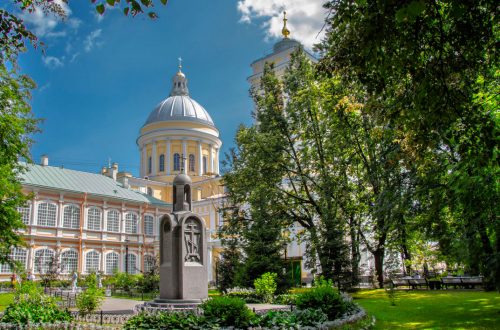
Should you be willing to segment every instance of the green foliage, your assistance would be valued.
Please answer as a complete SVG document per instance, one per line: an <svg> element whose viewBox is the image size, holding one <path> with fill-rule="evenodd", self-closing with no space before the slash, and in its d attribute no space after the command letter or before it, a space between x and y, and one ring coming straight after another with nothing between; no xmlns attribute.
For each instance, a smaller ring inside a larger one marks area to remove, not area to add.
<svg viewBox="0 0 500 330"><path fill-rule="evenodd" d="M382 203L374 215L381 220L380 215L397 221L377 223L378 228L396 226L391 234L407 261L412 259L412 234L423 233L426 241L439 242L440 253L447 262L465 264L471 273L483 273L489 288L500 287L500 221L498 217L500 190L496 179L500 172L498 159L499 59L497 48L499 33L496 1L490 0L478 2L417 0L396 2L386 1L342 1L328 1L326 6L333 14L328 23L328 32L319 49L323 55L320 65L320 73L329 77L339 77L343 84L356 83L365 93L363 100L365 111L381 127L391 128L393 136L390 140L399 150L397 160L403 170L412 172L412 177L403 210L393 217L390 199ZM389 174L391 169L375 162L371 168L372 178ZM381 148L388 143L382 141Z"/></svg>
<svg viewBox="0 0 500 330"><path fill-rule="evenodd" d="M104 299L104 290L100 289L95 286L90 286L84 291L77 295L76 300L76 306L78 310L81 315L85 315L93 312L99 309Z"/></svg>
<svg viewBox="0 0 500 330"><path fill-rule="evenodd" d="M155 313L141 312L128 320L122 329L127 330L139 330L162 329L177 329L181 330L196 329L217 329L218 327L206 321L204 317L197 316L196 314L189 312L161 312Z"/></svg>
<svg viewBox="0 0 500 330"><path fill-rule="evenodd" d="M272 303L274 295L276 291L277 287L276 279L277 277L277 273L265 273L260 277L254 281L254 285L256 294L261 297L264 303Z"/></svg>
<svg viewBox="0 0 500 330"><path fill-rule="evenodd" d="M243 300L247 303L260 303L263 301L262 300L261 296L257 295L254 289L247 289L236 287L234 288L228 289L225 295L229 297L236 298Z"/></svg>
<svg viewBox="0 0 500 330"><path fill-rule="evenodd" d="M16 294L13 303L7 307L1 320L1 322L23 325L31 323L45 323L68 322L72 320L71 314L66 310L61 309L53 298L50 297L43 294L41 288L34 283L28 281L23 283L16 288Z"/></svg>
<svg viewBox="0 0 500 330"><path fill-rule="evenodd" d="M286 305L293 305L297 304L295 302L298 296L298 294L294 294L293 293L289 294L280 294L275 297L273 303L277 304Z"/></svg>
<svg viewBox="0 0 500 330"><path fill-rule="evenodd" d="M216 262L217 272L217 278L216 285L219 290L224 293L229 289L237 286L236 279L241 265L242 255L240 250L238 237L235 232L232 231L236 228L225 227L220 238L224 248ZM232 211L225 208L223 208L223 217L225 218L232 215Z"/></svg>
<svg viewBox="0 0 500 330"><path fill-rule="evenodd" d="M317 286L316 286L310 290L303 293L298 296L295 302L298 309L314 309L323 311L327 315L329 320L334 320L345 313L350 307L337 290L333 288L333 283L330 281L319 280Z"/></svg>
<svg viewBox="0 0 500 330"><path fill-rule="evenodd" d="M103 283L103 284L112 286L116 289L119 289L128 291L133 288L137 287L143 276L142 274L138 274L134 275L123 272L115 272L111 277L107 277Z"/></svg>
<svg viewBox="0 0 500 330"><path fill-rule="evenodd" d="M385 289L388 297L391 304L391 306L396 306L396 291L393 283L391 282L389 285L389 287Z"/></svg>
<svg viewBox="0 0 500 330"><path fill-rule="evenodd" d="M238 298L234 298L222 296L223 297L215 297L204 302L200 307L203 311L204 316L208 322L216 323L222 327L226 327L233 326L237 328L245 328L250 325L255 316L252 312L246 305L244 301Z"/></svg>
<svg viewBox="0 0 500 330"><path fill-rule="evenodd" d="M12 247L23 245L17 229L25 227L16 208L24 205L30 198L22 193L18 175L25 170L25 165L18 160L30 160L29 148L32 142L31 136L36 130L36 121L33 117L28 101L30 97L30 90L36 86L28 76L20 75L15 71L8 70L2 61L0 65L0 238L0 263L5 263L16 266L10 257Z"/></svg>
<svg viewBox="0 0 500 330"><path fill-rule="evenodd" d="M312 327L317 327L328 320L327 315L320 310L309 309L301 310L297 309L293 311L270 311L263 315L259 320L259 326L267 328L290 329L300 329L307 326Z"/></svg>

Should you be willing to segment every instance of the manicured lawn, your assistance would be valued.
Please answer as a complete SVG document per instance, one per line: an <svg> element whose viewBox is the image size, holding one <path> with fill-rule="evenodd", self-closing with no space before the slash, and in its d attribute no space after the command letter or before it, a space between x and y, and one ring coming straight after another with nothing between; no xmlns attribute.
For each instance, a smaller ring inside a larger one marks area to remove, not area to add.
<svg viewBox="0 0 500 330"><path fill-rule="evenodd" d="M4 293L0 294L0 311L3 311L7 306L13 302L14 295L11 293Z"/></svg>
<svg viewBox="0 0 500 330"><path fill-rule="evenodd" d="M397 290L396 297L396 306L392 306L388 297L384 290L363 290L353 294L354 300L362 306L370 315L374 315L377 321L375 329L496 329L500 329L500 294L495 292L451 290L431 291L407 291Z"/></svg>

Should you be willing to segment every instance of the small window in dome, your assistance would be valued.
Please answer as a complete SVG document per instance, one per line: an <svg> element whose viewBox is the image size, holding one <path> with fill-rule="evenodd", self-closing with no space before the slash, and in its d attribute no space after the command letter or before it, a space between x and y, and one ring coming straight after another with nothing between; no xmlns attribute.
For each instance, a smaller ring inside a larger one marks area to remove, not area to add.
<svg viewBox="0 0 500 330"><path fill-rule="evenodd" d="M148 173L150 173L151 175L152 171L152 157L149 157L148 160Z"/></svg>

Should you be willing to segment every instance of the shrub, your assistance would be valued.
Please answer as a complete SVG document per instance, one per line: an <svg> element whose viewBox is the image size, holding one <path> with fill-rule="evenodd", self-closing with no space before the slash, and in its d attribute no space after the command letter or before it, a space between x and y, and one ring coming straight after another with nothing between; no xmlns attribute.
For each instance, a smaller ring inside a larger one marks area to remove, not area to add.
<svg viewBox="0 0 500 330"><path fill-rule="evenodd" d="M327 315L320 310L308 309L303 310L285 311L269 311L260 318L259 322L259 326L266 328L293 329L300 329L306 326L315 327L327 321L328 319Z"/></svg>
<svg viewBox="0 0 500 330"><path fill-rule="evenodd" d="M244 288L234 287L236 288L228 289L226 295L226 296L235 298L239 298L243 300L247 303L260 303L262 302L261 297L256 294L255 290L251 288L247 289L248 288Z"/></svg>
<svg viewBox="0 0 500 330"><path fill-rule="evenodd" d="M237 328L245 328L250 325L255 316L252 311L250 311L242 299L224 296L220 297L216 297L208 300L199 306L203 311L204 316L207 321L211 323L216 323L223 327L233 326Z"/></svg>
<svg viewBox="0 0 500 330"><path fill-rule="evenodd" d="M5 323L11 323L21 325L32 323L45 323L68 322L72 320L72 316L67 310L63 310L57 305L55 300L52 298L43 294L41 288L32 282L27 281L17 286L14 302L7 307L1 321Z"/></svg>
<svg viewBox="0 0 500 330"><path fill-rule="evenodd" d="M259 326L266 328L291 329L299 329L299 325L297 322L296 316L293 312L287 311L268 311L266 314L262 315L259 321Z"/></svg>
<svg viewBox="0 0 500 330"><path fill-rule="evenodd" d="M101 305L104 299L104 290L98 288L92 285L88 287L85 291L77 295L76 300L76 305L81 315L85 315L93 312L98 309Z"/></svg>
<svg viewBox="0 0 500 330"><path fill-rule="evenodd" d="M138 287L137 286L142 277L142 274L134 275L123 272L117 272L112 275L114 276L109 277L104 281L105 285L112 285L116 289L121 289L129 292L132 288Z"/></svg>
<svg viewBox="0 0 500 330"><path fill-rule="evenodd" d="M209 323L203 318L191 312L159 312L157 313L141 312L128 320L122 329L127 330L138 330L161 329L177 329L181 330L188 329L216 329L218 327Z"/></svg>
<svg viewBox="0 0 500 330"><path fill-rule="evenodd" d="M320 280L314 288L306 292L299 295L296 300L296 306L300 309L318 309L322 311L327 315L329 320L334 320L346 312L349 307L349 304L345 302L343 298L336 289L333 288L331 281Z"/></svg>
<svg viewBox="0 0 500 330"><path fill-rule="evenodd" d="M316 327L320 324L328 321L328 317L322 310L316 309L295 309L294 312L296 316L297 323L303 326L307 326Z"/></svg>
<svg viewBox="0 0 500 330"><path fill-rule="evenodd" d="M298 296L297 294L281 294L277 296L276 296L274 300L275 305L276 304L291 305L295 305L295 302Z"/></svg>
<svg viewBox="0 0 500 330"><path fill-rule="evenodd" d="M263 302L268 303L272 303L273 298L277 288L276 277L277 279L277 274L268 272L265 273L259 278L254 281L254 285L256 293L262 298Z"/></svg>

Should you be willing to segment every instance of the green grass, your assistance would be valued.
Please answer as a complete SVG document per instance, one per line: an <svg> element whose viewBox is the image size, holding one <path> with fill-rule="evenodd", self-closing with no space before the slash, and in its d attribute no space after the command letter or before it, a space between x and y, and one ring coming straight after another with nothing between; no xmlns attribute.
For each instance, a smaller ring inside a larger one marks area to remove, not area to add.
<svg viewBox="0 0 500 330"><path fill-rule="evenodd" d="M14 294L10 293L4 293L0 294L0 311L6 310L5 309L6 307L13 302L14 296Z"/></svg>
<svg viewBox="0 0 500 330"><path fill-rule="evenodd" d="M396 290L396 306L392 306L386 292L382 289L377 290L363 290L353 294L354 300L362 306L370 315L374 315L377 321L375 329L471 329L475 330L482 329L500 329L500 294L495 292L450 290L430 291L410 291Z"/></svg>

